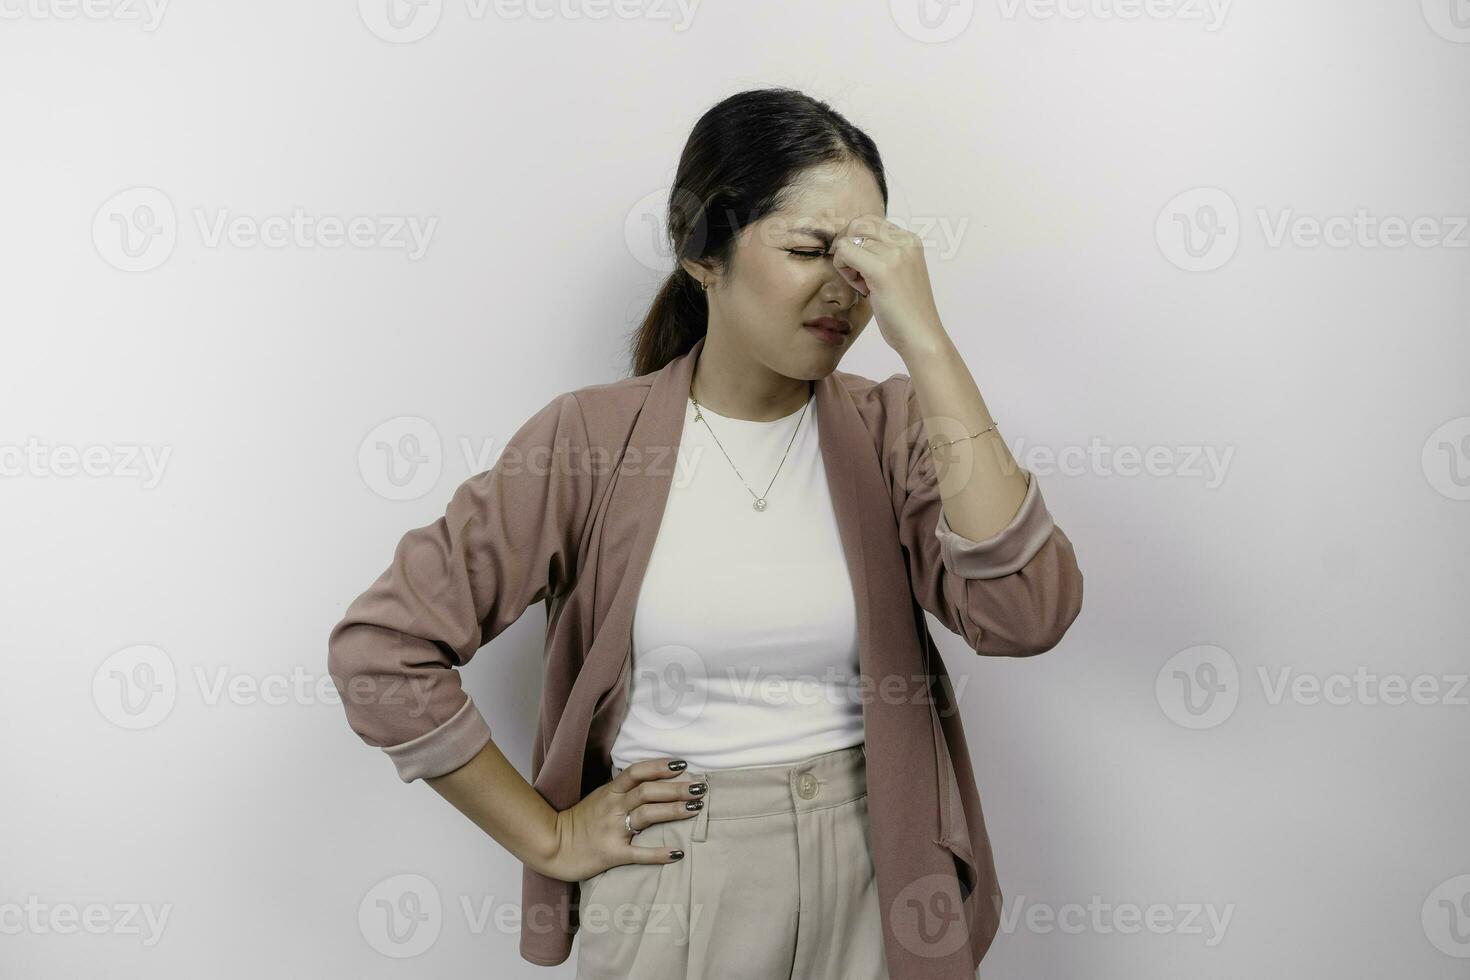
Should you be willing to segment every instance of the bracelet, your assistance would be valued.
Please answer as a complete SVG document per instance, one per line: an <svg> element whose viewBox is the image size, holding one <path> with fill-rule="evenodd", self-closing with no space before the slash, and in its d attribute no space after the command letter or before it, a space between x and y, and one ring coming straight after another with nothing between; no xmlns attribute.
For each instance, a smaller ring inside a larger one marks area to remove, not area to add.
<svg viewBox="0 0 1470 980"><path fill-rule="evenodd" d="M962 440L957 438L952 440L941 442L937 440L930 442L929 446L931 453L941 447L955 443ZM972 439L996 428L997 423L994 422L986 428L964 438Z"/></svg>

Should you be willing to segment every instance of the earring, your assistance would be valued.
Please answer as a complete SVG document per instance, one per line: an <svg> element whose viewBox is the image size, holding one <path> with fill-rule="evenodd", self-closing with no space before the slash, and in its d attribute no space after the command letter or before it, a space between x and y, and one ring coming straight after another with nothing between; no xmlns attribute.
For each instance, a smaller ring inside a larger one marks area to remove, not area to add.
<svg viewBox="0 0 1470 980"><path fill-rule="evenodd" d="M707 292L708 287L708 283L704 280L700 280L701 291Z"/></svg>

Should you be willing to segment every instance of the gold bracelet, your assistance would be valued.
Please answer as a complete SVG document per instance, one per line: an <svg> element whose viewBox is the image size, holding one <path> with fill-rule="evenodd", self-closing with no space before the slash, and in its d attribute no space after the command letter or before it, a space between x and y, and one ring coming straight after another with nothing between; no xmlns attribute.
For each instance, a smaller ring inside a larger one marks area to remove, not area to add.
<svg viewBox="0 0 1470 980"><path fill-rule="evenodd" d="M931 453L940 447L955 443L962 440L957 438L952 440L941 442L937 440L929 442L929 446ZM964 438L972 439L996 428L997 423L994 422L986 428Z"/></svg>

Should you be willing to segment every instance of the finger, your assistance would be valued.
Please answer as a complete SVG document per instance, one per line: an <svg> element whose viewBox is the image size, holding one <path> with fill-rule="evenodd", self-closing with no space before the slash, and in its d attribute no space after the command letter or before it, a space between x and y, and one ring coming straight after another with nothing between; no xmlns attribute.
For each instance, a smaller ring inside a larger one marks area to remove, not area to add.
<svg viewBox="0 0 1470 980"><path fill-rule="evenodd" d="M901 230L896 224L887 219L884 215L875 213L862 213L854 216L839 232L839 237L865 236L871 239L880 239L888 242L894 234Z"/></svg>
<svg viewBox="0 0 1470 980"><path fill-rule="evenodd" d="M687 780L671 781L650 781L642 783L625 797L624 802L628 819L622 822L623 831L630 829L640 831L657 822L697 813L703 808L703 797L707 790L707 783Z"/></svg>
<svg viewBox="0 0 1470 980"><path fill-rule="evenodd" d="M828 252L834 256L834 265L847 281L856 288L861 284L862 290L866 296L871 276L878 270L881 259L889 248L868 237L862 246L856 245L852 237L835 238ZM860 282L854 282L853 271L860 278Z"/></svg>
<svg viewBox="0 0 1470 980"><path fill-rule="evenodd" d="M632 841L628 842L622 849L623 858L622 863L652 864L671 863L682 858L683 854L682 850L664 845L648 845L638 844L636 836Z"/></svg>
<svg viewBox="0 0 1470 980"><path fill-rule="evenodd" d="M649 803L640 805L631 811L631 823L634 830L639 832L660 823L684 819L697 815L703 808L705 802L696 799L661 803Z"/></svg>
<svg viewBox="0 0 1470 980"><path fill-rule="evenodd" d="M685 778L667 780L655 780L643 782L634 788L627 796L631 803L629 810L643 804L693 800L702 798L707 790L707 783Z"/></svg>
<svg viewBox="0 0 1470 980"><path fill-rule="evenodd" d="M663 846L655 847L632 845L626 853L625 858L621 863L630 864L668 864L682 859L683 854L682 850Z"/></svg>
<svg viewBox="0 0 1470 980"><path fill-rule="evenodd" d="M641 783L650 780L667 779L681 774L687 766L684 760L679 760L671 757L660 758L636 762L621 771L612 778L608 784L616 793L628 793ZM670 768L676 764L678 768Z"/></svg>

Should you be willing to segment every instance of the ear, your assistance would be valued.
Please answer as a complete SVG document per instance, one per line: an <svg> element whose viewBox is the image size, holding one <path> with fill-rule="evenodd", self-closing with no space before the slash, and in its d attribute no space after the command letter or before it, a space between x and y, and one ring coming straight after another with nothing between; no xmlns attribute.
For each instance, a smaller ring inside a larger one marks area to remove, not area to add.
<svg viewBox="0 0 1470 980"><path fill-rule="evenodd" d="M713 285L714 276L712 270L705 264L691 259L681 259L678 264L696 281L696 285L700 282L707 282Z"/></svg>

